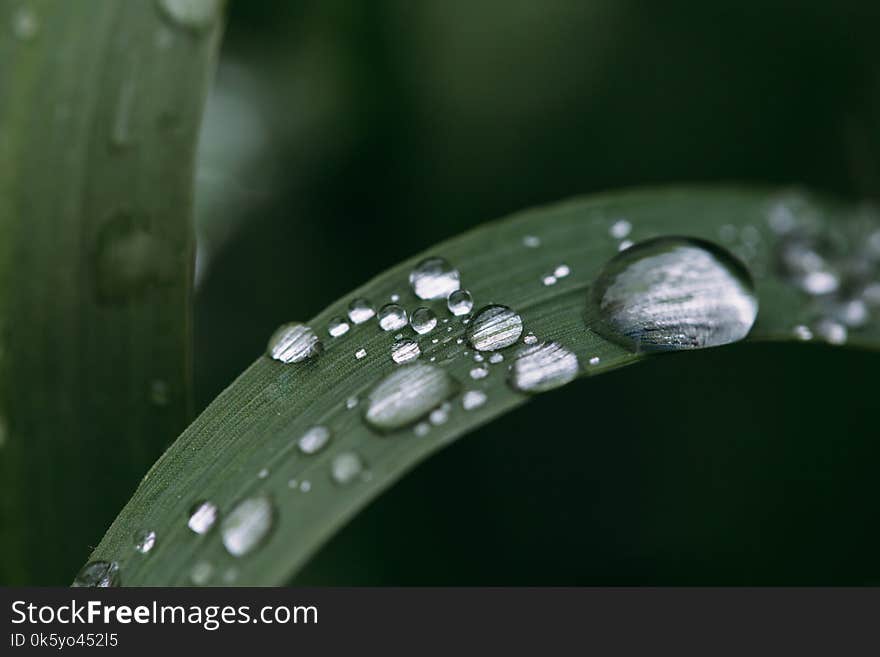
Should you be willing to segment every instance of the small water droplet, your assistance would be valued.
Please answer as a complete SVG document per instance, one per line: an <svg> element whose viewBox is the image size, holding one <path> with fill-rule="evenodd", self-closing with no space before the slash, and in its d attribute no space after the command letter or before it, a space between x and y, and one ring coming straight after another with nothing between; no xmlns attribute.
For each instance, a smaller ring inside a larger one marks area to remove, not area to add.
<svg viewBox="0 0 880 657"><path fill-rule="evenodd" d="M438 426L447 422L449 418L449 413L451 408L450 403L446 402L429 413L429 422L433 425Z"/></svg>
<svg viewBox="0 0 880 657"><path fill-rule="evenodd" d="M210 563L205 561L200 561L194 565L190 573L190 579L192 583L198 586L202 586L208 583L213 575L214 569Z"/></svg>
<svg viewBox="0 0 880 657"><path fill-rule="evenodd" d="M797 338L803 341L807 341L812 340L813 336L812 332L807 326L803 325L796 325L793 330L793 335Z"/></svg>
<svg viewBox="0 0 880 657"><path fill-rule="evenodd" d="M524 347L518 352L511 367L509 382L514 389L526 393L542 392L562 386L574 379L579 371L579 364L575 354L563 346L555 342L547 342Z"/></svg>
<svg viewBox="0 0 880 657"><path fill-rule="evenodd" d="M500 363L504 361L504 355L499 352L494 352L489 358L489 362L492 364L496 364Z"/></svg>
<svg viewBox="0 0 880 657"><path fill-rule="evenodd" d="M323 344L310 327L295 322L283 325L272 334L268 343L267 349L269 356L273 359L287 364L301 362L319 356L323 351Z"/></svg>
<svg viewBox="0 0 880 657"><path fill-rule="evenodd" d="M632 227L631 223L625 219L619 219L612 224L609 229L609 234L615 239L619 240L625 238L630 234Z"/></svg>
<svg viewBox="0 0 880 657"><path fill-rule="evenodd" d="M489 375L489 370L483 366L479 366L471 369L469 373L470 377L475 380L479 380L484 378Z"/></svg>
<svg viewBox="0 0 880 657"><path fill-rule="evenodd" d="M296 478L292 478L288 480L288 487L292 489L296 489L298 485L298 481Z"/></svg>
<svg viewBox="0 0 880 657"><path fill-rule="evenodd" d="M559 264L554 270L553 275L558 279L564 278L570 275L570 269L568 265L564 264Z"/></svg>
<svg viewBox="0 0 880 657"><path fill-rule="evenodd" d="M355 352L355 356L357 360L360 360L366 357L367 353L365 349L364 348L360 348Z"/></svg>
<svg viewBox="0 0 880 657"><path fill-rule="evenodd" d="M618 245L618 251L621 252L627 250L632 247L634 243L632 240L627 239L621 241Z"/></svg>
<svg viewBox="0 0 880 657"><path fill-rule="evenodd" d="M329 443L331 436L330 430L324 426L318 425L310 428L298 439L297 446L300 452L307 455L311 455L315 454L324 448Z"/></svg>
<svg viewBox="0 0 880 657"><path fill-rule="evenodd" d="M182 28L197 32L201 32L212 26L216 20L220 12L222 0L158 0L158 5L162 14L174 24Z"/></svg>
<svg viewBox="0 0 880 657"><path fill-rule="evenodd" d="M418 437L423 437L427 435L430 431L430 425L426 422L419 422L414 428L414 434Z"/></svg>
<svg viewBox="0 0 880 657"><path fill-rule="evenodd" d="M218 517L218 509L216 505L209 501L199 501L190 508L187 524L190 529L194 532L201 535L207 533L214 525Z"/></svg>
<svg viewBox="0 0 880 657"><path fill-rule="evenodd" d="M523 339L524 344L530 345L537 344L538 340L534 333L530 332L524 336Z"/></svg>
<svg viewBox="0 0 880 657"><path fill-rule="evenodd" d="M590 358L588 362L592 366L598 365L600 363L600 359L598 356L594 356Z"/></svg>
<svg viewBox="0 0 880 657"><path fill-rule="evenodd" d="M329 321L328 328L328 334L332 337L337 338L347 333L350 329L349 323L341 316L336 316Z"/></svg>
<svg viewBox="0 0 880 657"><path fill-rule="evenodd" d="M451 293L447 299L447 306L450 312L456 316L460 316L468 314L473 309L473 301L471 293L467 290L463 289L459 289Z"/></svg>
<svg viewBox="0 0 880 657"><path fill-rule="evenodd" d="M392 358L395 363L400 364L408 362L418 358L421 353L420 345L412 340L406 339L394 343L392 346Z"/></svg>
<svg viewBox="0 0 880 657"><path fill-rule="evenodd" d="M223 577L223 581L227 584L231 584L237 580L238 576L238 571L235 567L230 567L224 572Z"/></svg>
<svg viewBox="0 0 880 657"><path fill-rule="evenodd" d="M495 351L509 346L516 343L522 333L523 327L522 318L509 307L501 305L490 305L484 307L477 312L466 332L466 336L471 346L478 351Z"/></svg>
<svg viewBox="0 0 880 657"><path fill-rule="evenodd" d="M391 431L410 424L427 414L440 403L458 392L459 385L445 369L424 363L411 363L403 366L382 379L369 394L365 417L366 422L374 428L381 431Z"/></svg>
<svg viewBox="0 0 880 657"><path fill-rule="evenodd" d="M822 253L828 248L827 244L801 236L793 236L780 241L778 252L778 264L782 274L796 286L808 294L816 296L829 294L836 291L840 285L840 274L832 268Z"/></svg>
<svg viewBox="0 0 880 657"><path fill-rule="evenodd" d="M418 307L412 314L410 320L410 325L416 333L423 335L433 330L437 324L437 319L435 313L430 309L426 307Z"/></svg>
<svg viewBox="0 0 880 657"><path fill-rule="evenodd" d="M462 338L457 338L456 340L456 344L460 345L464 343L464 339Z"/></svg>
<svg viewBox="0 0 880 657"><path fill-rule="evenodd" d="M404 308L396 304L391 303L384 306L379 310L378 317L380 327L385 331L399 330L407 325L407 314Z"/></svg>
<svg viewBox="0 0 880 657"><path fill-rule="evenodd" d="M846 326L832 319L825 318L816 323L815 329L816 334L828 343L835 345L842 345L846 343L848 336L848 332Z"/></svg>
<svg viewBox="0 0 880 657"><path fill-rule="evenodd" d="M232 556L241 557L253 551L265 540L273 526L275 513L273 504L267 496L258 496L245 499L238 503L226 516L221 524L221 534L223 545Z"/></svg>
<svg viewBox="0 0 880 657"><path fill-rule="evenodd" d="M557 284L557 278L553 275L545 275L542 279L542 284L545 286L551 286Z"/></svg>
<svg viewBox="0 0 880 657"><path fill-rule="evenodd" d="M311 489L311 482L307 480L304 480L300 483L299 488L300 492L304 493L308 493Z"/></svg>
<svg viewBox="0 0 880 657"><path fill-rule="evenodd" d="M541 241L539 237L532 235L525 235L522 240L523 245L528 248L536 248L541 245Z"/></svg>
<svg viewBox="0 0 880 657"><path fill-rule="evenodd" d="M758 305L750 275L743 265L725 250L708 242L687 238L670 237L647 240L613 258L603 269L593 287L592 300L600 316L595 328L608 337L625 343L632 348L649 351L690 349L717 346L741 340L750 330L757 314Z"/></svg>
<svg viewBox="0 0 880 657"><path fill-rule="evenodd" d="M363 471L363 462L359 455L353 452L344 452L335 456L331 464L331 476L333 481L340 485L347 485L353 482Z"/></svg>
<svg viewBox="0 0 880 657"><path fill-rule="evenodd" d="M29 41L34 39L37 35L39 31L39 21L36 15L30 7L22 6L14 11L12 17L12 30L13 36L23 41Z"/></svg>
<svg viewBox="0 0 880 657"><path fill-rule="evenodd" d="M487 395L483 391L477 390L472 390L465 393L462 398L462 407L466 410L472 410L484 405L487 400Z"/></svg>
<svg viewBox="0 0 880 657"><path fill-rule="evenodd" d="M144 530L137 533L134 538L134 544L136 551L142 554L148 554L155 546L157 537L155 532L151 530Z"/></svg>
<svg viewBox="0 0 880 657"><path fill-rule="evenodd" d="M413 291L417 297L424 300L445 299L453 292L460 288L460 273L450 265L445 259L438 257L430 257L417 264L410 274L409 281Z"/></svg>
<svg viewBox="0 0 880 657"><path fill-rule="evenodd" d="M94 561L85 565L79 572L73 582L72 587L84 587L95 588L116 587L120 586L121 582L119 564L114 561Z"/></svg>
<svg viewBox="0 0 880 657"><path fill-rule="evenodd" d="M375 311L374 307L370 301L364 298L355 298L350 303L348 307L348 317L356 325L361 324L366 322L375 316Z"/></svg>
<svg viewBox="0 0 880 657"><path fill-rule="evenodd" d="M474 353L473 358L474 362L480 363L484 362L485 359L483 355L479 353ZM468 352L465 352L464 355L467 355Z"/></svg>
<svg viewBox="0 0 880 657"><path fill-rule="evenodd" d="M346 404L346 408L350 410L355 408L358 404L359 399L355 396L354 396L347 398Z"/></svg>
<svg viewBox="0 0 880 657"><path fill-rule="evenodd" d="M258 473L258 478L262 479L266 479L269 475L270 473L268 468L262 468Z"/></svg>

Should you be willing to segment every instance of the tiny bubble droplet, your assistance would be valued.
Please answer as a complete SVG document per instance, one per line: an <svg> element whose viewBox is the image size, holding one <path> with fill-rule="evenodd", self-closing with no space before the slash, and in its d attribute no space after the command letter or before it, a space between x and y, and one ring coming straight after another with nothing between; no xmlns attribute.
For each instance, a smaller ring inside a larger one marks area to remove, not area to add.
<svg viewBox="0 0 880 657"><path fill-rule="evenodd" d="M468 411L481 407L487 400L487 395L483 391L477 390L472 390L465 393L462 398L462 407Z"/></svg>
<svg viewBox="0 0 880 657"><path fill-rule="evenodd" d="M451 293L447 299L447 306L450 312L456 316L460 316L468 314L473 309L473 300L471 294L468 290L460 289Z"/></svg>
<svg viewBox="0 0 880 657"><path fill-rule="evenodd" d="M523 245L528 248L536 248L541 245L541 241L539 237L532 235L525 235L522 240Z"/></svg>
<svg viewBox="0 0 880 657"><path fill-rule="evenodd" d="M363 359L367 354L366 350L363 348L359 348L355 353L355 357L358 361L359 360Z"/></svg>
<svg viewBox="0 0 880 657"><path fill-rule="evenodd" d="M805 341L809 341L813 339L813 334L811 330L807 326L803 325L796 325L792 331L793 335L800 340Z"/></svg>
<svg viewBox="0 0 880 657"><path fill-rule="evenodd" d="M412 314L410 320L410 325L416 333L423 335L433 330L437 324L437 318L434 312L430 309L426 307L418 307Z"/></svg>
<svg viewBox="0 0 880 657"><path fill-rule="evenodd" d="M625 238L630 234L632 227L631 223L625 219L621 219L614 222L609 229L609 234L615 239L619 240Z"/></svg>
<svg viewBox="0 0 880 657"><path fill-rule="evenodd" d="M444 259L439 257L431 257L419 262L410 273L409 281L413 291L417 297L424 300L445 299L453 292L460 288L460 273Z"/></svg>
<svg viewBox="0 0 880 657"><path fill-rule="evenodd" d="M380 327L385 331L399 330L407 325L407 314L405 309L398 305L391 303L384 306L378 311L378 319Z"/></svg>
<svg viewBox="0 0 880 657"><path fill-rule="evenodd" d="M537 344L538 340L534 333L530 332L523 337L523 343L530 345Z"/></svg>

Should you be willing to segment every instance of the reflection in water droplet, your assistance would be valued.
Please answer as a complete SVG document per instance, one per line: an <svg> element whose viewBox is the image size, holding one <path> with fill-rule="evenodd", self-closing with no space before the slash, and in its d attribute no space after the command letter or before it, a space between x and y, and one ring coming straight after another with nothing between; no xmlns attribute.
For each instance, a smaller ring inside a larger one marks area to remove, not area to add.
<svg viewBox="0 0 880 657"><path fill-rule="evenodd" d="M366 350L363 348L359 348L355 353L355 357L358 361L359 360L363 359L367 354Z"/></svg>
<svg viewBox="0 0 880 657"><path fill-rule="evenodd" d="M447 306L450 312L456 316L460 316L468 314L473 309L473 301L471 293L468 290L460 289L451 293L447 299Z"/></svg>
<svg viewBox="0 0 880 657"><path fill-rule="evenodd" d="M411 363L403 366L382 379L369 394L365 417L366 422L374 428L383 431L390 431L411 424L428 413L439 404L457 392L459 385L446 370L436 366L423 363Z"/></svg>
<svg viewBox="0 0 880 657"><path fill-rule="evenodd" d="M523 337L523 342L528 345L537 344L538 340L534 333L530 332Z"/></svg>
<svg viewBox="0 0 880 657"><path fill-rule="evenodd" d="M487 395L483 391L477 390L472 390L465 393L462 398L462 407L466 410L472 410L484 405L487 400Z"/></svg>
<svg viewBox="0 0 880 657"><path fill-rule="evenodd" d="M553 275L558 279L564 278L570 275L570 269L568 265L564 264L559 264L554 270Z"/></svg>
<svg viewBox="0 0 880 657"><path fill-rule="evenodd" d="M428 333L436 327L437 323L437 319L435 314L431 309L424 307L419 307L411 314L410 323L414 331L421 335Z"/></svg>
<svg viewBox="0 0 880 657"><path fill-rule="evenodd" d="M115 587L120 586L121 582L119 564L114 561L94 561L85 565L78 573L72 585L74 587L87 587L94 588Z"/></svg>
<svg viewBox="0 0 880 657"><path fill-rule="evenodd" d="M269 355L273 359L287 364L301 362L319 356L323 351L323 344L310 327L295 322L283 325L277 329L270 338L267 349Z"/></svg>
<svg viewBox="0 0 880 657"><path fill-rule="evenodd" d="M354 452L345 452L336 456L331 463L331 476L334 482L340 485L346 485L351 483L363 472L363 463L361 458Z"/></svg>
<svg viewBox="0 0 880 657"><path fill-rule="evenodd" d="M353 397L349 397L346 401L346 408L350 410L356 407L358 403L358 398L355 396L351 396Z"/></svg>
<svg viewBox="0 0 880 657"><path fill-rule="evenodd" d="M545 275L542 279L542 284L545 286L551 286L557 284L557 278L553 275Z"/></svg>
<svg viewBox="0 0 880 657"><path fill-rule="evenodd" d="M209 501L200 501L193 505L190 510L187 525L194 532L198 534L206 534L214 525L218 516L218 509L216 505Z"/></svg>
<svg viewBox="0 0 880 657"><path fill-rule="evenodd" d="M405 339L394 343L392 346L391 356L395 363L400 364L408 362L418 358L421 353L420 347L418 343L412 340Z"/></svg>
<svg viewBox="0 0 880 657"><path fill-rule="evenodd" d="M386 331L399 330L407 325L407 314L404 308L396 304L387 304L380 309L378 315L379 324L382 329Z"/></svg>
<svg viewBox="0 0 880 657"><path fill-rule="evenodd" d="M433 425L438 426L447 422L449 418L449 413L451 409L451 405L447 402L445 402L440 406L429 413L429 422Z"/></svg>
<svg viewBox="0 0 880 657"><path fill-rule="evenodd" d="M450 265L444 258L432 257L424 260L417 264L410 274L409 281L413 291L420 299L429 300L446 298L460 287L460 273Z"/></svg>
<svg viewBox="0 0 880 657"><path fill-rule="evenodd" d="M483 366L479 366L471 369L469 373L470 377L475 380L479 380L484 378L489 375L489 370Z"/></svg>
<svg viewBox="0 0 880 657"><path fill-rule="evenodd" d="M174 24L182 28L196 32L200 32L210 27L216 20L220 12L222 0L158 0L158 5L162 14Z"/></svg>
<svg viewBox="0 0 880 657"><path fill-rule="evenodd" d="M39 31L39 21L36 15L30 7L22 6L14 11L12 17L12 32L14 37L23 41L29 41L35 38Z"/></svg>
<svg viewBox="0 0 880 657"><path fill-rule="evenodd" d="M348 309L348 318L355 324L361 324L369 320L375 316L375 310L372 304L367 299L361 298L356 298L350 302Z"/></svg>
<svg viewBox="0 0 880 657"><path fill-rule="evenodd" d="M579 368L577 357L570 350L555 342L547 342L524 347L518 352L511 367L509 382L514 389L523 392L542 392L559 387L573 380L577 375Z"/></svg>
<svg viewBox="0 0 880 657"><path fill-rule="evenodd" d="M593 287L592 298L600 320L595 328L607 337L620 341L637 350L653 351L701 348L721 345L741 340L749 332L757 314L758 305L750 275L743 265L725 250L705 241L686 238L668 237L645 241L620 254L607 263Z"/></svg>
<svg viewBox="0 0 880 657"><path fill-rule="evenodd" d="M190 579L192 583L198 586L202 586L208 583L213 575L214 569L210 563L205 561L200 561L194 565L190 573Z"/></svg>
<svg viewBox="0 0 880 657"><path fill-rule="evenodd" d="M156 542L156 532L149 530L144 530L135 534L134 541L135 549L142 554L147 554L152 550Z"/></svg>
<svg viewBox="0 0 880 657"><path fill-rule="evenodd" d="M298 439L297 446L300 452L307 455L315 454L321 450L328 444L331 437L331 432L327 427L318 425L310 428Z"/></svg>
<svg viewBox="0 0 880 657"><path fill-rule="evenodd" d="M592 366L598 365L600 363L600 359L598 356L594 356L589 359L589 364Z"/></svg>
<svg viewBox="0 0 880 657"><path fill-rule="evenodd" d="M478 351L493 351L507 347L515 343L522 333L523 325L521 317L509 307L501 305L490 305L484 307L477 312L467 329L466 336L471 346Z"/></svg>
<svg viewBox="0 0 880 657"><path fill-rule="evenodd" d="M625 219L621 219L614 222L609 229L609 234L615 239L622 239L626 237L630 234L632 227L631 223Z"/></svg>
<svg viewBox="0 0 880 657"><path fill-rule="evenodd" d="M304 480L300 483L299 488L300 492L304 493L308 493L311 489L311 482L307 480Z"/></svg>
<svg viewBox="0 0 880 657"><path fill-rule="evenodd" d="M342 316L336 316L329 321L328 328L328 334L333 338L339 337L347 333L351 329L349 324Z"/></svg>
<svg viewBox="0 0 880 657"><path fill-rule="evenodd" d="M265 540L273 526L274 518L274 508L270 499L265 496L259 496L242 500L230 511L221 523L221 534L223 545L232 556L241 557L253 551Z"/></svg>
<svg viewBox="0 0 880 657"><path fill-rule="evenodd" d="M489 358L489 362L492 364L496 364L500 363L504 361L504 355L499 352L494 352Z"/></svg>

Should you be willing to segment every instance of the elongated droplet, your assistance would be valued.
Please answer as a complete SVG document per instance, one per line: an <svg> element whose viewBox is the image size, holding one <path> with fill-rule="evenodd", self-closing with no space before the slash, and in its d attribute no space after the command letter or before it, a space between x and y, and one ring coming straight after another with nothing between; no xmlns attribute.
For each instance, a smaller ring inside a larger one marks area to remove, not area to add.
<svg viewBox="0 0 880 657"><path fill-rule="evenodd" d="M410 274L409 281L413 291L420 299L428 300L435 299L445 299L453 292L460 288L460 273L444 259L439 257L430 257L417 264Z"/></svg>
<svg viewBox="0 0 880 657"><path fill-rule="evenodd" d="M334 482L340 485L346 485L351 483L363 472L363 462L360 456L353 452L345 452L336 456L333 460L331 466L331 476Z"/></svg>
<svg viewBox="0 0 880 657"><path fill-rule="evenodd" d="M451 293L447 299L447 306L450 312L456 316L460 316L468 314L473 309L473 298L468 290L459 289Z"/></svg>
<svg viewBox="0 0 880 657"><path fill-rule="evenodd" d="M418 358L421 353L419 344L413 340L405 339L394 343L392 347L392 358L395 363L402 364Z"/></svg>
<svg viewBox="0 0 880 657"><path fill-rule="evenodd" d="M272 528L274 521L274 507L270 499L265 496L259 496L242 500L230 511L221 524L221 533L223 545L232 556L241 557L253 551L266 539Z"/></svg>
<svg viewBox="0 0 880 657"><path fill-rule="evenodd" d="M578 375L579 367L576 355L561 344L554 342L546 342L527 346L518 351L510 370L509 382L513 388L521 392L534 393L547 391L561 386L573 380Z"/></svg>
<svg viewBox="0 0 880 657"><path fill-rule="evenodd" d="M379 311L378 318L380 327L385 331L399 330L407 325L407 314L405 308L393 303L384 305Z"/></svg>
<svg viewBox="0 0 880 657"><path fill-rule="evenodd" d="M85 565L78 573L72 585L74 587L95 587L99 588L120 586L121 582L119 564L114 561L94 561Z"/></svg>
<svg viewBox="0 0 880 657"><path fill-rule="evenodd" d="M426 307L418 307L411 315L410 323L414 331L421 335L428 333L436 327L437 323L437 318L434 312L430 309Z"/></svg>
<svg viewBox="0 0 880 657"><path fill-rule="evenodd" d="M323 344L310 327L297 323L290 323L281 326L270 338L267 349L270 356L274 359L284 363L297 363L319 356L323 351Z"/></svg>
<svg viewBox="0 0 880 657"><path fill-rule="evenodd" d="M297 444L299 451L304 454L309 455L315 454L324 448L329 442L331 435L330 430L326 427L321 425L312 427L308 430L298 439Z"/></svg>
<svg viewBox="0 0 880 657"><path fill-rule="evenodd" d="M363 298L356 298L350 302L348 309L348 315L350 320L355 324L361 324L369 320L375 316L375 309L371 302Z"/></svg>
<svg viewBox="0 0 880 657"><path fill-rule="evenodd" d="M522 318L509 307L501 305L490 305L482 308L477 312L467 329L466 336L471 346L478 351L493 351L504 348L516 343L522 333L523 327Z"/></svg>
<svg viewBox="0 0 880 657"><path fill-rule="evenodd" d="M135 549L142 554L147 554L153 549L156 543L156 532L149 530L144 530L135 534Z"/></svg>
<svg viewBox="0 0 880 657"><path fill-rule="evenodd" d="M206 534L214 525L218 516L218 509L216 505L209 501L200 501L193 505L190 511L187 526L194 532L198 534Z"/></svg>
<svg viewBox="0 0 880 657"><path fill-rule="evenodd" d="M597 309L598 319L594 328L610 339L622 342L634 350L653 351L691 349L717 346L741 340L747 335L757 316L758 304L750 275L744 266L726 250L703 240L677 237L662 237L639 243L610 260L601 272L592 289L592 302Z"/></svg>
<svg viewBox="0 0 880 657"><path fill-rule="evenodd" d="M331 337L339 337L347 333L351 329L349 324L341 315L336 317L332 318L328 324L328 332Z"/></svg>
<svg viewBox="0 0 880 657"><path fill-rule="evenodd" d="M391 431L412 424L458 391L459 385L444 369L423 362L404 365L381 380L369 394L365 414L365 421L374 428L381 431Z"/></svg>

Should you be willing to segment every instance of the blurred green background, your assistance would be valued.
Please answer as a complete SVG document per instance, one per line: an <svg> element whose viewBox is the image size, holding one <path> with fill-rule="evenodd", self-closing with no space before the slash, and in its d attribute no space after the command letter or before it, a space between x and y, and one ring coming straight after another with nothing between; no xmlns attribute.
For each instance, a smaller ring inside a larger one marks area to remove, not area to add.
<svg viewBox="0 0 880 657"><path fill-rule="evenodd" d="M804 1L795 3L584 1L251 0L231 2L227 34L201 140L197 198L199 246L196 321L197 398L200 409L260 353L270 332L283 321L306 319L368 278L434 242L510 212L573 195L646 184L731 181L802 186L853 200L875 198L880 190L880 55L877 38L880 3ZM880 526L876 509L878 354L807 345L741 345L709 352L667 356L547 395L461 441L416 470L351 523L312 563L297 581L322 584L880 584Z"/></svg>

